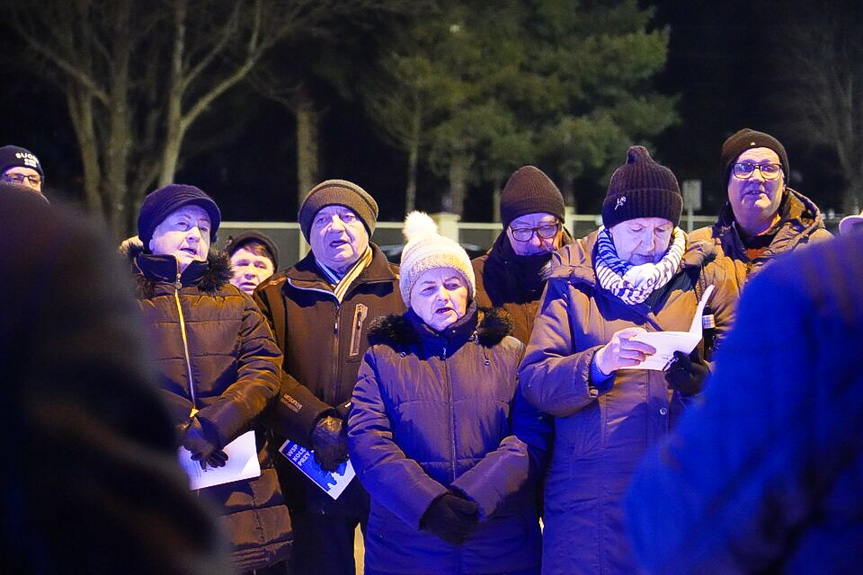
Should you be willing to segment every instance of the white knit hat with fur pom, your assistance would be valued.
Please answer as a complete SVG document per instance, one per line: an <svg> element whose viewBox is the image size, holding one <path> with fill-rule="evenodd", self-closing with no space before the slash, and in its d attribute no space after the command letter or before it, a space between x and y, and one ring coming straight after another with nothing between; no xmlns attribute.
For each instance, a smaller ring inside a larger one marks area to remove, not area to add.
<svg viewBox="0 0 863 575"><path fill-rule="evenodd" d="M428 270L445 267L457 271L464 279L468 287L471 300L475 297L476 288L475 275L468 255L458 243L439 234L436 223L426 213L415 211L408 215L405 221L403 232L407 242L402 252L400 267L400 291L405 305L410 308L410 294L418 278Z"/></svg>

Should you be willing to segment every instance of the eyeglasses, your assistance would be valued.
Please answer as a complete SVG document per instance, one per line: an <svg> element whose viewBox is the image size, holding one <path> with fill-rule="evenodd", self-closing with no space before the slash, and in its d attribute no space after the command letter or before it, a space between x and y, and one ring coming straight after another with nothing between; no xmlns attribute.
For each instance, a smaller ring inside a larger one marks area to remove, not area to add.
<svg viewBox="0 0 863 575"><path fill-rule="evenodd" d="M776 180L782 172L781 165L773 163L758 164L746 163L735 163L732 168L732 172L734 176L740 179L749 179L754 173L757 168L765 180Z"/></svg>
<svg viewBox="0 0 863 575"><path fill-rule="evenodd" d="M520 242L530 242L535 232L540 239L551 239L557 234L560 228L560 223L546 223L536 227L514 228L510 226L510 228L513 239Z"/></svg>
<svg viewBox="0 0 863 575"><path fill-rule="evenodd" d="M28 175L15 173L2 175L3 180L9 183L24 184L25 180L33 187L38 187L41 185L42 181L40 177L36 175Z"/></svg>

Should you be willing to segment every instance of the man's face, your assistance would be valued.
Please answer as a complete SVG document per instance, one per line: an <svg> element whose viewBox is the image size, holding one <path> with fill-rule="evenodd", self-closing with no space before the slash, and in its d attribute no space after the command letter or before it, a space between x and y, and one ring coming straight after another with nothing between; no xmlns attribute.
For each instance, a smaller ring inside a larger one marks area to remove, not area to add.
<svg viewBox="0 0 863 575"><path fill-rule="evenodd" d="M309 234L310 245L315 258L321 263L339 274L344 274L359 258L367 250L369 243L369 237L366 228L355 212L345 206L335 205L330 205L324 207L315 214Z"/></svg>
<svg viewBox="0 0 863 575"><path fill-rule="evenodd" d="M658 263L665 254L669 247L674 227L673 223L667 219L655 217L645 217L625 221L618 224L609 229L618 257L622 260L634 265L639 265L647 263Z"/></svg>
<svg viewBox="0 0 863 575"><path fill-rule="evenodd" d="M21 166L18 166L7 169L3 174L3 179L9 182L26 186L33 190L41 193L42 189L42 179L38 172L31 168Z"/></svg>
<svg viewBox="0 0 863 575"><path fill-rule="evenodd" d="M466 313L468 301L468 288L463 277L457 272L449 268L435 268L422 273L412 288L410 296L411 308L427 325L436 331L441 331L459 319Z"/></svg>
<svg viewBox="0 0 863 575"><path fill-rule="evenodd" d="M264 255L260 255L249 250L245 247L241 247L234 252L230 258L233 269L233 276L230 283L249 295L253 293L256 287L264 280L271 276L274 272L274 266L272 260L268 257Z"/></svg>
<svg viewBox="0 0 863 575"><path fill-rule="evenodd" d="M149 243L149 250L155 255L173 255L177 260L181 273L193 261L206 261L210 244L211 221L206 211L201 207L194 205L186 205L172 212L155 228L152 238Z"/></svg>
<svg viewBox="0 0 863 575"><path fill-rule="evenodd" d="M749 222L760 222L767 226L771 223L780 206L785 185L784 179L785 175L780 173L777 179L771 180L766 179L760 169L755 169L746 180L736 176L732 173L729 177L727 188L729 202L738 221ZM772 149L762 147L745 150L734 162L741 164L759 165L770 164L781 165L779 156Z"/></svg>
<svg viewBox="0 0 863 575"><path fill-rule="evenodd" d="M562 232L558 219L552 214L538 212L521 216L512 220L507 228L507 236L514 251L517 255L524 256L537 255L555 251L560 247Z"/></svg>

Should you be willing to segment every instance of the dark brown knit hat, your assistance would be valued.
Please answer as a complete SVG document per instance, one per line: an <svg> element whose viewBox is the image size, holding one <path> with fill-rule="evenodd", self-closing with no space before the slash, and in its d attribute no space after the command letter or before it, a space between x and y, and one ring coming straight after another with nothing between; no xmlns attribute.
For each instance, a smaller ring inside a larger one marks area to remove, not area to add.
<svg viewBox="0 0 863 575"><path fill-rule="evenodd" d="M745 128L740 130L725 140L722 146L721 157L725 177L724 184L728 183L732 166L743 152L749 149L762 147L773 150L779 157L783 172L787 181L790 171L786 150L782 144L771 135Z"/></svg>
<svg viewBox="0 0 863 575"><path fill-rule="evenodd" d="M618 168L611 177L606 198L603 203L602 214L603 225L609 229L620 222L643 217L657 217L667 219L677 226L682 212L682 198L677 179L670 169L657 163L651 158L647 149L642 146L633 146L628 149L626 163Z"/></svg>
<svg viewBox="0 0 863 575"><path fill-rule="evenodd" d="M558 188L546 174L538 168L529 165L520 168L511 175L500 196L500 215L504 229L515 219L521 216L532 213L548 213L554 215L562 222L565 215L564 200Z"/></svg>
<svg viewBox="0 0 863 575"><path fill-rule="evenodd" d="M309 241L310 231L315 214L321 209L330 205L339 205L347 207L356 213L368 231L369 237L373 234L378 214L378 206L375 200L363 189L358 185L346 180L332 179L320 183L310 190L303 201L298 212L298 220L305 239Z"/></svg>

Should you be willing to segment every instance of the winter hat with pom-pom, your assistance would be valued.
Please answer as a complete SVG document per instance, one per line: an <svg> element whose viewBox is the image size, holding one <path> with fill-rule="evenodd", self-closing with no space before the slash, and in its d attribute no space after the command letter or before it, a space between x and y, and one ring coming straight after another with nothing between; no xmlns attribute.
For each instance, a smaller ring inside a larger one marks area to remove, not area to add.
<svg viewBox="0 0 863 575"><path fill-rule="evenodd" d="M425 213L414 211L407 216L403 231L407 243L402 252L400 267L400 291L405 305L410 308L410 294L419 277L426 271L443 267L455 270L463 277L468 287L471 300L475 297L476 288L475 275L469 257L463 248L456 242L439 234L436 223Z"/></svg>

